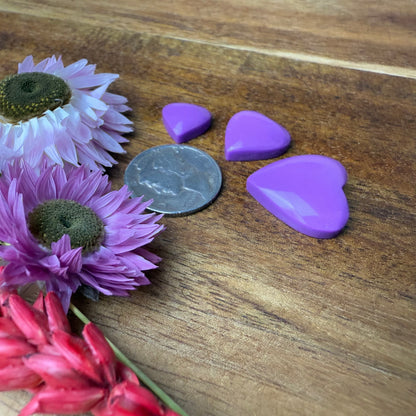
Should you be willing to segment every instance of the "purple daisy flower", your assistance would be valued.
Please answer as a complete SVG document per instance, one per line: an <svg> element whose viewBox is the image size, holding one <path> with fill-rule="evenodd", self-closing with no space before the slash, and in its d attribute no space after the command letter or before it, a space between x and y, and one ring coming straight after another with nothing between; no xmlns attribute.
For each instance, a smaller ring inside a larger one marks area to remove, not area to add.
<svg viewBox="0 0 416 416"><path fill-rule="evenodd" d="M90 172L87 167L75 167L45 166L39 174L25 162L6 166L0 178L0 240L7 244L0 245L0 256L6 263L3 273L4 284L11 287L18 286L37 281L45 282L46 291L56 291L67 311L72 293L82 285L107 295L127 296L129 291L140 285L150 284L143 271L155 268L160 258L143 248L165 227L156 223L162 216L143 212L152 201L142 202L142 198L130 198L131 194L125 186L113 192L107 176L98 171Z"/></svg>
<svg viewBox="0 0 416 416"><path fill-rule="evenodd" d="M5 146L22 158L31 166L38 169L46 163L63 165L67 163L76 166L85 165L92 170L96 170L111 166L117 162L108 152L125 153L120 144L129 141L121 135L132 131L131 121L121 114L130 109L126 104L127 98L106 91L109 86L119 75L108 73L95 74L95 65L88 64L87 60L83 59L65 67L61 58L50 57L35 65L32 56L27 56L18 67L18 73L0 81L0 146ZM2 163L0 154L0 167Z"/></svg>

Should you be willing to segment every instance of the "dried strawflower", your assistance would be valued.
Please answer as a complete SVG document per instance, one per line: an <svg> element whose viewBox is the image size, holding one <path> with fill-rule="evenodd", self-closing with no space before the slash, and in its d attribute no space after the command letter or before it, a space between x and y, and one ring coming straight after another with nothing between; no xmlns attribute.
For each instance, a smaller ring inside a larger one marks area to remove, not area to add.
<svg viewBox="0 0 416 416"><path fill-rule="evenodd" d="M44 162L61 165L68 163L77 166L84 164L91 170L102 169L118 162L108 152L125 153L120 144L129 141L121 135L131 131L131 121L121 114L130 109L126 104L126 97L106 92L109 85L118 78L117 74L105 73L95 74L95 65L88 64L87 60L83 59L65 67L60 57L52 56L35 65L32 56L27 56L18 67L18 73L7 77L0 81L0 148L4 147L26 161L33 167L40 168ZM8 155L3 152L0 156L0 168Z"/></svg>
<svg viewBox="0 0 416 416"><path fill-rule="evenodd" d="M64 169L58 165L46 167L38 173L24 161L5 168L0 179L0 240L7 244L0 245L0 256L6 263L3 273L5 285L18 287L31 282L40 281L45 282L46 290L57 292L66 311L72 294L82 285L107 295L125 296L137 286L150 283L142 271L153 269L160 258L143 248L164 228L157 222L162 216L143 212L152 201L142 202L142 198L132 198L126 186L112 192L108 177L99 171L91 172L85 167L68 167Z"/></svg>
<svg viewBox="0 0 416 416"><path fill-rule="evenodd" d="M135 374L127 367L116 359L113 351L104 336L94 324L90 323L84 327L83 338L73 335L59 299L53 292L49 292L44 299L42 292L32 307L17 294L3 290L0 294L0 392L15 389L29 389L35 394L18 416L27 416L37 413L48 413L69 414L90 412L95 416L179 416L173 411L165 408L150 391L141 386Z"/></svg>

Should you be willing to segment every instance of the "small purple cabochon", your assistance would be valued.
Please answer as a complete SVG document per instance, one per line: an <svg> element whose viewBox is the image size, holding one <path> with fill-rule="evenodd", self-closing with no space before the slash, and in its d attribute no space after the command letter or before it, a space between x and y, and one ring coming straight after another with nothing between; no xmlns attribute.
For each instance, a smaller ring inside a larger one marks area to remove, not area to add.
<svg viewBox="0 0 416 416"><path fill-rule="evenodd" d="M162 117L164 125L168 133L176 143L184 143L203 134L210 127L212 120L212 116L208 109L201 106L189 103L171 103L162 108Z"/></svg>
<svg viewBox="0 0 416 416"><path fill-rule="evenodd" d="M227 125L225 135L225 158L229 161L245 161L269 159L279 156L285 152L290 145L291 140L289 132L282 126L266 116L258 112L252 111L241 111L232 116Z"/></svg>

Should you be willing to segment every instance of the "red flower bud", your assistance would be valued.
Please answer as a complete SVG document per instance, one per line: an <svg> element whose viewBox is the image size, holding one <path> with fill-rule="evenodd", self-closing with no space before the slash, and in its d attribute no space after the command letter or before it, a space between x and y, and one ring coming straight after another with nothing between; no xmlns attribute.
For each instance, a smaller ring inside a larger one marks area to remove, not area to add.
<svg viewBox="0 0 416 416"><path fill-rule="evenodd" d="M127 367L117 360L113 351L104 336L94 324L87 324L83 331L84 339L71 334L69 324L58 297L52 293L48 293L45 298L40 295L32 307L15 293L0 291L0 390L29 389L36 393L18 416L28 416L34 413L47 413L70 414L90 412L95 416L178 416L175 412L165 409L151 392L140 385L136 375Z"/></svg>

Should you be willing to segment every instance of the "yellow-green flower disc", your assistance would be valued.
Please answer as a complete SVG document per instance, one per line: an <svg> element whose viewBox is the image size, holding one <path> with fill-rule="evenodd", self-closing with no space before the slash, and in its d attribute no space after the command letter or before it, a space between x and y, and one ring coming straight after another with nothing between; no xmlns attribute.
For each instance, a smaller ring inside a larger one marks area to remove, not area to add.
<svg viewBox="0 0 416 416"><path fill-rule="evenodd" d="M50 248L52 243L58 241L64 234L68 234L70 238L72 248L83 247L83 252L90 252L99 248L104 236L104 224L91 208L84 206L73 200L58 199L56 200L49 200L37 206L28 216L28 223L31 233L45 246Z"/></svg>
<svg viewBox="0 0 416 416"><path fill-rule="evenodd" d="M65 81L61 78L48 73L36 72L28 72L9 76L0 81L0 115L5 119L11 122L23 121L42 115L45 111L54 109L68 103L71 97L71 90Z"/></svg>

